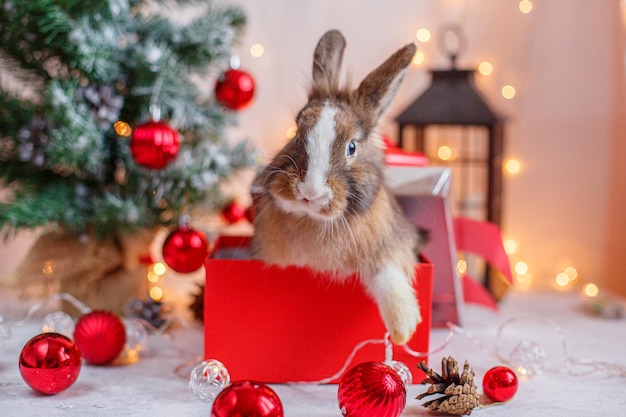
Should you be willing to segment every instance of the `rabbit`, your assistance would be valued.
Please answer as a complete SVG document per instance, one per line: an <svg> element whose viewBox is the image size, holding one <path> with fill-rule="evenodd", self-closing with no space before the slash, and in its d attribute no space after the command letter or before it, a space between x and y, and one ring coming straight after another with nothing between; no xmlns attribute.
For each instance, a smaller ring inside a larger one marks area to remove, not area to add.
<svg viewBox="0 0 626 417"><path fill-rule="evenodd" d="M357 272L366 291L374 300L393 343L401 345L409 341L422 319L413 286L419 239L416 230L405 218L395 198L383 182L384 156L382 140L376 130L378 120L394 97L416 50L412 43L401 48L367 76L355 90L339 86L339 71L346 42L340 31L332 30L323 35L314 52L312 83L307 102L296 116L297 133L257 176L252 185L255 215L251 251L251 257L270 264L306 266L315 271L329 273L338 280Z"/></svg>

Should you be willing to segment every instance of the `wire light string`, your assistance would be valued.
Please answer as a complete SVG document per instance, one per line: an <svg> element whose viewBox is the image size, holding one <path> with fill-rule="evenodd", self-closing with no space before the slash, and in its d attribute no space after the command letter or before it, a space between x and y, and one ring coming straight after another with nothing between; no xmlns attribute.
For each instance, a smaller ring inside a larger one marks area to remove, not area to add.
<svg viewBox="0 0 626 417"><path fill-rule="evenodd" d="M175 322L184 327L190 327L189 323L183 318L179 316L172 316L165 319L162 325L157 328L145 320L140 318L124 318L123 320L127 334L127 344L129 348L138 352L144 350L148 347L148 337L152 338L160 336L165 337L165 333ZM11 337L11 328L16 328L26 325L38 311L47 307L51 304L60 301L66 301L76 308L76 309L82 316L92 312L92 309L69 293L59 293L51 296L46 299L31 306L20 320L11 322L0 316L0 351L2 351L6 343Z"/></svg>
<svg viewBox="0 0 626 417"><path fill-rule="evenodd" d="M63 300L71 304L83 315L90 313L91 309L85 304L80 301L70 294L66 293L60 293L51 296L45 300L35 304L31 306L25 315L22 319L12 323L12 327L20 327L24 325L32 318L35 313L51 304L51 303L56 302Z"/></svg>
<svg viewBox="0 0 626 417"><path fill-rule="evenodd" d="M543 370L543 364L545 357L545 352L542 346L527 339L521 340L507 356L503 351L504 335L505 331L518 324L538 324L548 327L557 339L565 368L569 375L576 377L598 376L608 378L626 378L626 366L614 363L579 358L570 356L566 337L561 327L549 319L537 317L514 317L502 322L497 331L493 349L488 348L483 342L472 333L465 329L450 322L445 323L449 333L442 343L437 347L427 352L415 351L407 345L402 346L405 352L411 356L417 358L431 356L444 350L451 342L455 334L462 335L471 341L482 352L497 359L523 375L530 377L540 374ZM384 345L384 362L388 364L393 363L393 345L390 340L388 332L380 339L369 339L358 342L346 359L343 365L337 372L330 376L317 381L304 381L286 382L290 384L327 384L335 381L348 370L358 352L366 346L374 344ZM22 319L11 323L0 318L0 325L11 327L19 327L25 325L40 310L52 303L63 300L71 304L83 315L93 311L88 306L68 293L59 293L31 306ZM168 318L162 326L155 328L143 320L139 320L142 325L149 327L153 336L162 335L176 320L186 328L190 325L183 319L177 316Z"/></svg>
<svg viewBox="0 0 626 417"><path fill-rule="evenodd" d="M451 342L455 334L461 335L468 339L483 353L497 359L523 375L530 377L539 375L543 370L543 361L545 354L543 347L525 339L519 342L507 357L503 352L504 332L515 324L525 322L538 323L549 327L558 340L565 368L568 374L575 377L582 377L594 375L610 378L617 377L626 377L626 367L618 364L601 361L588 360L569 356L567 342L562 328L551 320L537 317L517 317L508 319L501 324L497 331L493 349L489 348L477 337L467 330L450 322L445 323L449 331L444 341L437 347L427 352L415 351L407 345L402 346L405 352L414 358L429 357L444 350ZM358 352L364 347L371 344L385 344L385 363L391 363L393 359L393 346L389 339L389 334L385 333L384 338L364 340L356 345L341 368L333 375L318 381L309 381L287 382L289 384L327 384L338 379L349 368Z"/></svg>
<svg viewBox="0 0 626 417"><path fill-rule="evenodd" d="M346 372L352 363L355 357L361 349L368 345L375 344L383 344L385 347L385 363L390 364L393 362L393 345L390 340L389 333L386 333L382 339L370 339L362 341L355 345L352 351L348 356L342 367L333 375L316 381L299 381L285 382L288 384L292 384L296 385L303 384L309 384L314 385L327 384L337 380ZM425 357L441 351L449 344L452 339L454 332L453 326L449 322L448 326L450 330L444 342L438 347L428 352L421 352L413 350L407 344L403 345L403 349L410 355L417 358L420 357Z"/></svg>

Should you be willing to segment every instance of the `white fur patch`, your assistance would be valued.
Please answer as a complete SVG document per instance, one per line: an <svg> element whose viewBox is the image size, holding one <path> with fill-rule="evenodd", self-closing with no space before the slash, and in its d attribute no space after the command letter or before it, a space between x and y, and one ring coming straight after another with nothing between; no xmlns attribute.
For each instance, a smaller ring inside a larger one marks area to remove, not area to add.
<svg viewBox="0 0 626 417"><path fill-rule="evenodd" d="M365 283L370 293L376 301L381 315L393 342L401 345L409 341L417 326L422 321L414 290L409 278L404 274L399 266L392 264L387 264L375 275L371 281Z"/></svg>
<svg viewBox="0 0 626 417"><path fill-rule="evenodd" d="M330 157L332 145L335 138L335 117L337 113L337 109L327 104L322 110L318 121L309 134L306 144L306 148L308 156L308 168L303 182L299 187L301 197L311 201L318 201L322 205L327 204L332 198L332 192L326 183L327 177L330 167Z"/></svg>

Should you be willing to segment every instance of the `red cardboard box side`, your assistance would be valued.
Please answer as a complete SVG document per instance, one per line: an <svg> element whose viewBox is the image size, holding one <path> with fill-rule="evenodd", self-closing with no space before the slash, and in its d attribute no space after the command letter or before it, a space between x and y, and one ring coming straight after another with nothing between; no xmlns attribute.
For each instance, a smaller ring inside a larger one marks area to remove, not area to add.
<svg viewBox="0 0 626 417"><path fill-rule="evenodd" d="M205 358L221 360L229 371L232 380L251 379L272 383L320 381L334 375L341 369L356 346L363 341L382 339L386 331L375 304L355 278L344 284L332 283L329 278L304 268L294 267L282 268L251 260L219 259L212 256L206 260L205 313ZM423 320L408 345L413 351L428 352L431 326L431 308L433 277L433 265L425 260L416 266L417 277L415 286ZM383 344L368 344L359 350L347 369L361 362L372 360L384 361L385 349ZM410 355L401 347L395 345L393 359L405 363L413 373L414 381L423 376L415 365L426 357L417 358ZM248 248L250 237L225 237L218 239L213 255L224 248Z"/></svg>

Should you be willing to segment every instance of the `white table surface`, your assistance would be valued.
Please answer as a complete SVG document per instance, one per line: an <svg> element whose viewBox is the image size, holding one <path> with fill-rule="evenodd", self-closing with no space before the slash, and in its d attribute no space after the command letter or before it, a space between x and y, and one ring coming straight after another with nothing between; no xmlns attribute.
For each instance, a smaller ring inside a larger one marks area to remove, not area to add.
<svg viewBox="0 0 626 417"><path fill-rule="evenodd" d="M626 412L626 376L611 377L598 373L586 377L574 376L563 369L559 338L555 330L541 321L549 317L559 326L571 357L607 362L624 368L626 364L626 319L617 320L594 317L582 312L576 294L549 292L512 292L503 300L499 314L474 306L466 306L464 329L469 335L456 333L442 351L433 355L429 364L437 369L442 356L453 355L458 361L469 360L476 372L476 380L479 385L485 371L501 363L491 354L498 330L507 319L530 319L528 328L507 327L502 331L501 346L527 339L539 342L547 354L545 369L540 376L520 381L519 389L513 400L507 404L473 411L476 416L623 416ZM202 330L199 326L173 329L167 338L151 338L150 349L137 364L123 366L84 366L76 383L65 391L53 396L40 395L30 389L22 380L17 365L20 352L26 341L40 332L43 311L35 316L24 326L13 328L13 334L4 352L0 353L0 416L209 416L211 404L194 397L188 387L187 380L176 375L175 370L182 363L195 361L203 352ZM337 385L272 385L284 404L286 417L341 416L336 399ZM0 313L8 320L21 318L31 304L12 302L10 295L0 293ZM426 411L414 397L425 390L425 386L413 385L409 390L406 407L401 416L416 416L427 415ZM431 336L431 348L442 344L448 334L447 329L434 329Z"/></svg>

